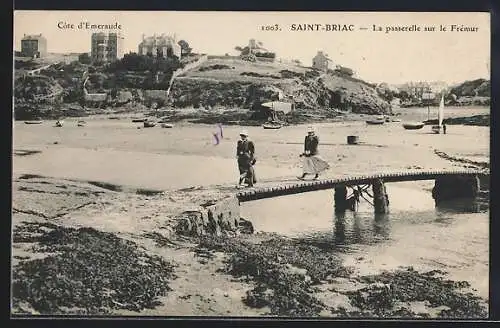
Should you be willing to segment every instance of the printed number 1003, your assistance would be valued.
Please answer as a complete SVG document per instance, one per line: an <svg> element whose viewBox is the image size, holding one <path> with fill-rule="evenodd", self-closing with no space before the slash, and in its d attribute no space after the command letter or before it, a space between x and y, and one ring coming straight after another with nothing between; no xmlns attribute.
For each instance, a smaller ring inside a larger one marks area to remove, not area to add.
<svg viewBox="0 0 500 328"><path fill-rule="evenodd" d="M277 24L273 24L275 25L262 25L261 28L262 31L281 31L281 29L279 25Z"/></svg>

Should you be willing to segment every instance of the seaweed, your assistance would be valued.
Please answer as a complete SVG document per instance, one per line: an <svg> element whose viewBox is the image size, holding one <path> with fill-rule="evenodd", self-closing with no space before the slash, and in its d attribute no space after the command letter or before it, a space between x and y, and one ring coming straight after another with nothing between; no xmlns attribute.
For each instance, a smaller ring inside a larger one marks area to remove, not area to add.
<svg viewBox="0 0 500 328"><path fill-rule="evenodd" d="M313 296L313 282L330 275L339 274L342 270L340 262L334 254L324 254L318 257L320 250L313 246L305 246L297 247L293 241L282 238L256 243L247 242L235 239L209 238L202 238L197 248L227 252L231 255L227 262L226 272L238 278L245 278L256 283L255 287L248 291L243 301L246 305L257 308L269 307L270 315L300 317L312 317L317 316L327 307L319 300ZM317 266L320 261L326 262L323 266ZM293 270L292 264L300 270ZM314 280L308 275L312 273ZM307 268L304 272L301 268ZM317 269L313 270L316 265Z"/></svg>
<svg viewBox="0 0 500 328"><path fill-rule="evenodd" d="M45 258L23 261L14 267L12 288L14 309L22 303L28 303L35 310L42 314L106 314L115 309L124 309L138 312L145 308L152 308L161 304L157 298L163 296L170 290L168 284L169 280L175 278L172 265L157 256L150 256L140 250L136 244L118 237L110 233L101 232L91 228L74 229L51 225L44 228L53 228L49 233L40 229L44 224L37 226L33 224L28 228L41 236L31 238L32 242L37 241L37 250L51 254ZM13 239L16 240L16 234L23 230L19 228Z"/></svg>
<svg viewBox="0 0 500 328"><path fill-rule="evenodd" d="M361 281L372 285L358 290L344 293L351 299L352 304L365 311L372 311L378 316L388 317L415 316L412 312L403 310L395 311L394 308L397 302L427 301L430 306L434 308L445 306L449 309L440 310L438 316L449 318L478 318L487 316L487 312L480 297L476 296L471 293L464 293L459 290L470 287L469 282L447 280L437 274L443 274L437 270L420 273L410 267L403 270L398 270L394 272L384 272L378 275L366 276L358 279Z"/></svg>

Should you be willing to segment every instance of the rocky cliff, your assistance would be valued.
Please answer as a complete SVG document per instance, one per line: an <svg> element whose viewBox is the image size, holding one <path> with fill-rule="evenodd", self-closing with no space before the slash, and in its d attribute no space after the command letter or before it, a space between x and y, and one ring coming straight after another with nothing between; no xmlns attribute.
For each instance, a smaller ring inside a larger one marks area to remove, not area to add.
<svg viewBox="0 0 500 328"><path fill-rule="evenodd" d="M225 60L217 60L209 60L195 70L189 72L177 78L173 84L170 95L170 100L173 107L178 108L190 107L207 109L216 107L235 108L251 108L262 102L283 99L293 99L296 108L309 110L322 109L337 109L359 113L372 114L391 113L390 104L379 96L375 88L364 81L336 72L325 73L303 67L273 63L251 63L235 59Z"/></svg>

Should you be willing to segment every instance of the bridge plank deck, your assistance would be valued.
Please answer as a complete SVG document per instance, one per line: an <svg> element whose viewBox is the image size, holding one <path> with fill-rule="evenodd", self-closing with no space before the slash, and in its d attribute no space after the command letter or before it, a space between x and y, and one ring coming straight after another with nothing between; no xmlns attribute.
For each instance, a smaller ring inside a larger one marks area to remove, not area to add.
<svg viewBox="0 0 500 328"><path fill-rule="evenodd" d="M370 175L352 176L344 176L332 179L326 179L307 181L300 181L291 179L280 181L267 181L261 184L257 187L237 192L236 196L242 202L300 193L314 191L324 190L333 188L338 185L354 186L357 185L370 184L376 179L381 179L385 182L397 182L427 180L432 180L442 176L463 175L485 175L484 172L465 170L458 170L454 171L446 170L436 170L434 171L413 171L393 172L379 173Z"/></svg>

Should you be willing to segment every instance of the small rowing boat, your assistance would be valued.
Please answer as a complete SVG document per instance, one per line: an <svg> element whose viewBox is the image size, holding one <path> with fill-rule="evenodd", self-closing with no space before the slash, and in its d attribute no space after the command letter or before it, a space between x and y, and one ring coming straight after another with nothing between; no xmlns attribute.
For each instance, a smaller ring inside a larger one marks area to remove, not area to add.
<svg viewBox="0 0 500 328"><path fill-rule="evenodd" d="M281 124L277 123L267 123L262 125L262 127L265 129L279 129L283 126Z"/></svg>
<svg viewBox="0 0 500 328"><path fill-rule="evenodd" d="M77 126L80 127L82 127L86 125L86 121L80 120L77 122Z"/></svg>
<svg viewBox="0 0 500 328"><path fill-rule="evenodd" d="M173 128L174 126L173 124L169 123L164 122L166 123L161 123L161 127L164 128Z"/></svg>
<svg viewBox="0 0 500 328"><path fill-rule="evenodd" d="M148 119L144 118L135 118L137 119L132 119L132 122L137 123L141 123L145 121L146 120Z"/></svg>
<svg viewBox="0 0 500 328"><path fill-rule="evenodd" d="M420 122L407 122L402 124L405 129L408 130L415 130L422 129L425 124Z"/></svg>
<svg viewBox="0 0 500 328"><path fill-rule="evenodd" d="M385 123L385 119L375 119L373 120L367 120L366 123L370 125L381 125Z"/></svg>
<svg viewBox="0 0 500 328"><path fill-rule="evenodd" d="M26 121L23 123L28 124L40 124L44 122L41 120L34 120L32 121Z"/></svg>
<svg viewBox="0 0 500 328"><path fill-rule="evenodd" d="M156 125L156 123L151 121L144 121L143 124L144 124L144 128L148 128L155 127Z"/></svg>
<svg viewBox="0 0 500 328"><path fill-rule="evenodd" d="M57 122L56 120L55 127L62 127L64 125L64 121L60 120L58 120Z"/></svg>

